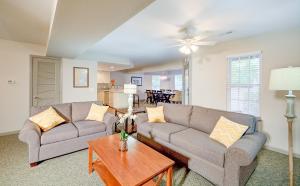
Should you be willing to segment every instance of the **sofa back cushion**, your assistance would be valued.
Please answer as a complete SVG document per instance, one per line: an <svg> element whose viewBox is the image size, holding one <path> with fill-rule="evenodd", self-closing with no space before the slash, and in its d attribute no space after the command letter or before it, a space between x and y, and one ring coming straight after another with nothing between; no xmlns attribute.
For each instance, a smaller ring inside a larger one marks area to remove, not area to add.
<svg viewBox="0 0 300 186"><path fill-rule="evenodd" d="M78 121L85 120L88 115L89 112L91 107L92 103L94 103L98 105L103 105L98 101L91 101L87 102L76 102L72 103L72 121Z"/></svg>
<svg viewBox="0 0 300 186"><path fill-rule="evenodd" d="M47 108L48 110L51 105L54 109L55 109L58 114L66 120L66 122L70 122L71 120L71 103L66 103L62 104L50 105L44 106L33 107L32 106L30 115L32 116L37 114L41 112L46 110Z"/></svg>
<svg viewBox="0 0 300 186"><path fill-rule="evenodd" d="M190 127L199 130L208 134L210 134L214 128L217 122L220 118L222 116L234 122L248 126L249 126L248 131L247 129L246 134L251 134L255 132L256 126L256 120L255 116L239 113L225 111L214 109L206 108L198 106L193 106L192 115L191 113Z"/></svg>
<svg viewBox="0 0 300 186"><path fill-rule="evenodd" d="M162 103L158 103L159 107L160 105L164 106L164 112L165 120L170 123L173 123L183 125L188 127L189 126L190 118L192 110L192 106L188 105L176 104Z"/></svg>

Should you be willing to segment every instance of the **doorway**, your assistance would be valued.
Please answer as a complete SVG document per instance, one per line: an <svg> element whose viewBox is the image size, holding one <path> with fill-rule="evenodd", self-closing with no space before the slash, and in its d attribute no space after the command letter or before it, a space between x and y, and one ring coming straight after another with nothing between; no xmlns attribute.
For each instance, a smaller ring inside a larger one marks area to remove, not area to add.
<svg viewBox="0 0 300 186"><path fill-rule="evenodd" d="M32 80L31 84L32 88L31 101L31 106L39 106L57 104L61 102L61 60L60 58L56 58L40 56L31 56L32 68Z"/></svg>

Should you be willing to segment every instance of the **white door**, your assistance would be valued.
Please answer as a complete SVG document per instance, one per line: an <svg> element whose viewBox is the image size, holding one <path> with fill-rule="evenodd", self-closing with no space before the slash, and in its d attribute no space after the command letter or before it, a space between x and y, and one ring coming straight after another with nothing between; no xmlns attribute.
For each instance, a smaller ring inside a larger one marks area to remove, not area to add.
<svg viewBox="0 0 300 186"><path fill-rule="evenodd" d="M61 98L60 87L61 89L60 73L60 69L61 63L60 59L47 57L37 56L32 56L32 106L38 106L55 104L60 103Z"/></svg>

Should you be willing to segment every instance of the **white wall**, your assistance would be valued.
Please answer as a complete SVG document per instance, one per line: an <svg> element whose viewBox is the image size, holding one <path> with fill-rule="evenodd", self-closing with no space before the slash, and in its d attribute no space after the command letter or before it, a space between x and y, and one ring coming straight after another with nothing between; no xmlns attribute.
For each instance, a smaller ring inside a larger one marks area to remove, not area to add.
<svg viewBox="0 0 300 186"><path fill-rule="evenodd" d="M62 61L62 102L65 103L72 102L89 101L93 101L97 100L97 62L93 61L80 60L63 58ZM89 68L89 88L73 88L73 67L84 67Z"/></svg>
<svg viewBox="0 0 300 186"><path fill-rule="evenodd" d="M11 41L5 40L0 39L0 106L0 133L6 133L19 130L23 126L24 122L29 115L30 101L30 74L31 68L30 55L45 55L45 47L40 45L36 45ZM13 80L17 83L13 84L8 84L8 80Z"/></svg>
<svg viewBox="0 0 300 186"><path fill-rule="evenodd" d="M106 71L104 71L98 70L97 73L97 83L110 83L110 72Z"/></svg>
<svg viewBox="0 0 300 186"><path fill-rule="evenodd" d="M269 81L270 69L292 66L300 66L300 28L278 33L266 33L262 35L222 43L213 47L200 51L193 56L192 67L192 104L197 105L226 110L226 91L227 69L226 56L257 51L262 51L262 75L261 98L261 107L262 129L268 136L267 147L282 151L287 151L287 123L284 116L286 104L284 96L287 92L278 92L270 91L268 87ZM294 93L297 95L296 104L296 115L299 117L295 119L293 131L294 133L294 152L299 155L300 151L300 91Z"/></svg>

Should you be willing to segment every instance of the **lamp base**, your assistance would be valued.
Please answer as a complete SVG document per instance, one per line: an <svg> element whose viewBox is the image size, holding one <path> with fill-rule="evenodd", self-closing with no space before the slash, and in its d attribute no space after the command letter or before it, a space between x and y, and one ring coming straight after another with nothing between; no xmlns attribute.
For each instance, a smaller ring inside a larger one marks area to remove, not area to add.
<svg viewBox="0 0 300 186"><path fill-rule="evenodd" d="M296 96L292 94L292 91L289 91L289 94L285 96L287 100L287 107L285 117L287 118L288 126L288 150L289 168L289 185L292 186L294 185L293 170L293 140L292 125L293 121L296 116L295 115L294 108L294 104Z"/></svg>
<svg viewBox="0 0 300 186"><path fill-rule="evenodd" d="M292 186L294 185L293 172L293 143L292 139L293 141L292 127L293 119L288 119L288 153L289 169L289 185Z"/></svg>

